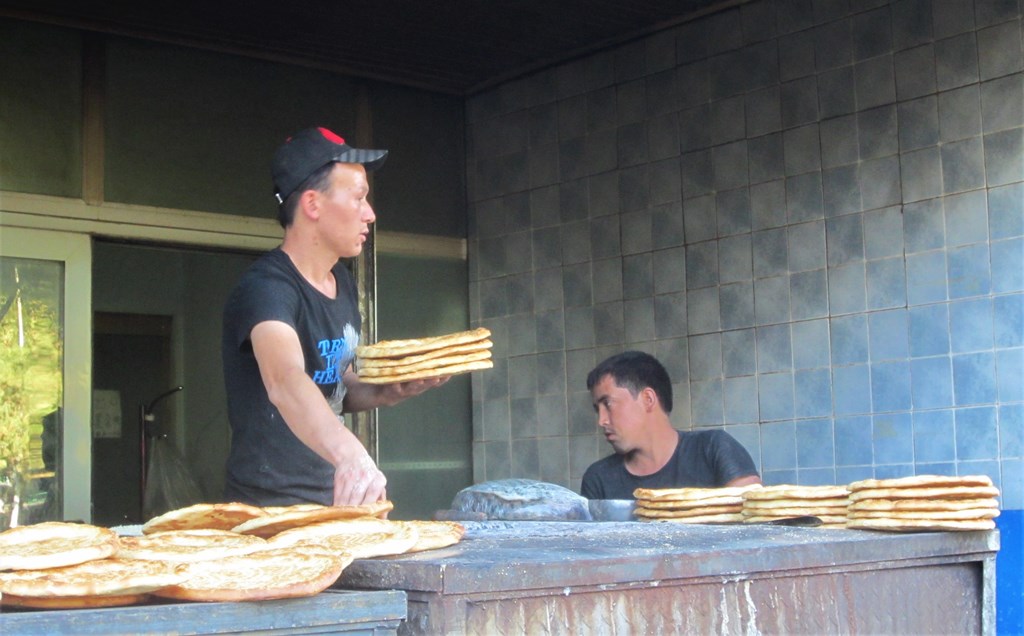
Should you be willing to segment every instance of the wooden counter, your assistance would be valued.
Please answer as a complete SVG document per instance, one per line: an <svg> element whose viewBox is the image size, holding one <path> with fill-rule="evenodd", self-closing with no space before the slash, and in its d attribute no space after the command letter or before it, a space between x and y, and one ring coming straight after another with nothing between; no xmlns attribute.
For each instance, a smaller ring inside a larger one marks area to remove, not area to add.
<svg viewBox="0 0 1024 636"><path fill-rule="evenodd" d="M999 538L998 531L902 533L754 525L690 526L670 523L522 522L466 522L467 532L461 544L436 551L353 562L336 585L348 589L395 589L407 592L408 616L398 633L421 634L740 633L994 633L994 564Z"/></svg>

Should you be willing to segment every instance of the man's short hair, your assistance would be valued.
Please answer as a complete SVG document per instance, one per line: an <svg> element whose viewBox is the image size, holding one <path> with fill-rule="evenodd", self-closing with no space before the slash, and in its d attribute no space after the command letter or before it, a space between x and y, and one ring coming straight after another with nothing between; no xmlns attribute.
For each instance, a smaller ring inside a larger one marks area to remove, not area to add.
<svg viewBox="0 0 1024 636"><path fill-rule="evenodd" d="M278 220L281 227L287 229L294 221L299 199L304 192L310 190L315 190L325 194L331 186L330 176L336 163L332 162L321 167L315 171L292 192L278 207Z"/></svg>
<svg viewBox="0 0 1024 636"><path fill-rule="evenodd" d="M589 391L606 376L611 375L617 386L628 390L635 398L644 389L649 387L655 392L665 412L670 414L673 404L671 380L666 369L654 356L642 351L626 351L607 358L590 371L587 378L587 387Z"/></svg>

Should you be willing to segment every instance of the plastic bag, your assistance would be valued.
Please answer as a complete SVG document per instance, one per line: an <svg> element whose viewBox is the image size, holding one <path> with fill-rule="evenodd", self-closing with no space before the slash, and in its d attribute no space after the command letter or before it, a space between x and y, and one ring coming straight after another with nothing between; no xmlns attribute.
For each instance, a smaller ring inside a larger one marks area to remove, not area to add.
<svg viewBox="0 0 1024 636"><path fill-rule="evenodd" d="M189 473L183 458L169 438L161 436L152 439L143 504L143 519L149 519L169 511L174 510L202 502L203 498L198 485Z"/></svg>

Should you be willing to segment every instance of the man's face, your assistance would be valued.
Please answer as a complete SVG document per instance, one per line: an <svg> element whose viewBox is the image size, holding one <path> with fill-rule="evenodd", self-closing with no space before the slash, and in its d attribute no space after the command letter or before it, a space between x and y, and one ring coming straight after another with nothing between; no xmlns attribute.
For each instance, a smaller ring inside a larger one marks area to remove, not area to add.
<svg viewBox="0 0 1024 636"><path fill-rule="evenodd" d="M612 375L604 375L594 386L591 392L592 400L597 416L597 424L602 430L607 440L616 452L620 454L627 453L635 449L646 420L647 411L644 407L642 392L635 398L628 389L617 386Z"/></svg>
<svg viewBox="0 0 1024 636"><path fill-rule="evenodd" d="M318 223L321 227L321 236L340 257L348 258L360 255L369 233L369 225L375 221L375 214L367 198L369 187L364 166L357 164L348 164L336 163L330 177L330 187L326 192L318 193L319 213Z"/></svg>

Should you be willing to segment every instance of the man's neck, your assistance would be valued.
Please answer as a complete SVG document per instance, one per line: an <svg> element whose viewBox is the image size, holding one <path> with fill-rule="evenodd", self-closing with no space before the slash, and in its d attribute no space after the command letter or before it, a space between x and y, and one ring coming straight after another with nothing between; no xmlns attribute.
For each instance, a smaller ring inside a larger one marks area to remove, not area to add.
<svg viewBox="0 0 1024 636"><path fill-rule="evenodd" d="M658 426L652 433L646 444L641 448L636 449L629 454L625 461L626 468L632 475L645 476L653 474L664 468L673 455L679 442L679 433L666 422L666 426Z"/></svg>

